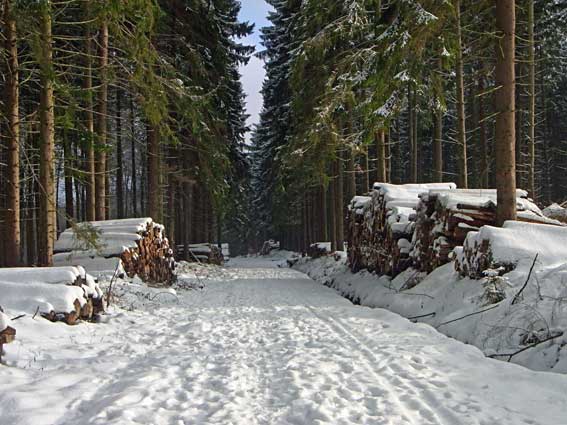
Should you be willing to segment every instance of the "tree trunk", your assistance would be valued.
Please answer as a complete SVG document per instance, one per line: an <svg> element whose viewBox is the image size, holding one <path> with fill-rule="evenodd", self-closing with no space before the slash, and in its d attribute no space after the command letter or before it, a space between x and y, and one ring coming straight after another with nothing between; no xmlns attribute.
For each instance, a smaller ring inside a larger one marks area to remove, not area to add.
<svg viewBox="0 0 567 425"><path fill-rule="evenodd" d="M377 182L387 182L387 178L386 173L387 169L386 164L386 154L385 135L385 131L382 129L375 132L376 150L376 169Z"/></svg>
<svg viewBox="0 0 567 425"><path fill-rule="evenodd" d="M95 211L96 215L96 220L105 220L106 216L106 168L107 121L108 99L108 51L109 35L106 17L103 17L100 28L99 43L100 47L99 54L99 60L100 84L98 102L97 133L99 149L96 150L96 168L95 189L96 207Z"/></svg>
<svg viewBox="0 0 567 425"><path fill-rule="evenodd" d="M329 230L331 243L331 247L332 251L337 251L337 227L336 206L335 208L336 200L336 179L337 181L335 161L331 167L331 171L332 179L329 185L328 207L329 213Z"/></svg>
<svg viewBox="0 0 567 425"><path fill-rule="evenodd" d="M529 93L529 116L528 145L528 191L533 199L537 198L535 183L535 159L536 151L535 147L536 109L536 96L535 73L535 50L534 27L535 23L534 14L534 0L528 0L528 65L529 69L528 73L529 77L528 89Z"/></svg>
<svg viewBox="0 0 567 425"><path fill-rule="evenodd" d="M463 67L462 44L461 16L460 7L460 0L455 0L456 25L457 45L456 68L456 87L457 91L456 95L457 119L457 137L459 165L458 169L459 175L459 188L468 188L467 150L466 131L465 94L464 96L464 76Z"/></svg>
<svg viewBox="0 0 567 425"><path fill-rule="evenodd" d="M356 176L354 152L349 148L347 167L347 177L348 181L347 184L348 195L350 199L357 195Z"/></svg>
<svg viewBox="0 0 567 425"><path fill-rule="evenodd" d="M53 261L53 250L56 231L56 207L54 177L54 138L55 134L54 117L54 93L52 51L52 29L51 2L45 2L41 8L40 31L41 35L40 58L40 168L40 203L39 220L40 224L39 241L39 264L43 266L51 266Z"/></svg>
<svg viewBox="0 0 567 425"><path fill-rule="evenodd" d="M86 39L86 74L84 84L87 98L86 111L86 127L88 135L87 156L87 163L86 172L87 176L86 187L86 217L88 221L94 221L96 218L96 167L94 143L95 143L94 124L93 82L92 77L92 63L93 49L92 45L91 32L87 30ZM90 18L90 14L87 9L87 18Z"/></svg>
<svg viewBox="0 0 567 425"><path fill-rule="evenodd" d="M497 198L497 224L501 225L507 220L516 220L516 184L515 161L515 71L514 67L515 57L515 0L496 0L496 29L498 38L496 44L496 68L495 77L497 90L495 94L496 123L495 134L495 154Z"/></svg>
<svg viewBox="0 0 567 425"><path fill-rule="evenodd" d="M71 227L75 215L74 208L73 178L72 172L74 157L72 150L71 142L68 138L68 134L65 130L63 135L64 163L64 179L65 201L65 214L66 226L67 228Z"/></svg>
<svg viewBox="0 0 567 425"><path fill-rule="evenodd" d="M5 249L5 265L11 267L19 265L20 261L21 240L20 219L20 180L19 141L20 133L19 110L19 70L17 38L16 18L12 10L12 0L4 0L4 27L5 47L7 58L6 74L4 78L5 82L5 114L8 124L7 139L7 180L6 189L7 201L5 218L6 224L6 231L4 235Z"/></svg>
<svg viewBox="0 0 567 425"><path fill-rule="evenodd" d="M158 222L161 222L161 211L160 180L160 163L159 140L159 134L157 128L153 126L149 126L147 131L148 137L147 151L148 175L148 215Z"/></svg>
<svg viewBox="0 0 567 425"><path fill-rule="evenodd" d="M415 129L414 120L415 116L414 113L415 107L414 96L413 91L411 85L408 85L408 107L409 105L408 116L409 120L408 127L408 135L409 143L411 147L411 183L418 183L418 148L415 142L415 137L414 133Z"/></svg>
<svg viewBox="0 0 567 425"><path fill-rule="evenodd" d="M336 193L336 198L337 218L337 249L341 252L344 248L344 230L345 214L344 191L344 174L343 155L340 154L337 160L337 165L338 173Z"/></svg>
<svg viewBox="0 0 567 425"><path fill-rule="evenodd" d="M435 110L434 115L434 132L435 130L434 139L433 153L434 169L434 180L437 182L443 182L443 111L440 104L441 92L438 95L438 106ZM442 57L440 56L438 60L438 64L439 72L442 73Z"/></svg>
<svg viewBox="0 0 567 425"><path fill-rule="evenodd" d="M478 124L479 132L480 154L480 172L481 174L480 178L480 188L488 188L489 184L489 149L486 131L484 107L484 92L485 88L484 83L484 75L480 75L478 79Z"/></svg>
<svg viewBox="0 0 567 425"><path fill-rule="evenodd" d="M132 206L133 210L132 213L135 218L138 214L138 209L137 205L138 201L137 190L137 173L136 156L136 152L135 121L135 113L134 102L133 97L130 97L130 105L131 145L131 161L132 195Z"/></svg>
<svg viewBox="0 0 567 425"><path fill-rule="evenodd" d="M124 186L123 175L123 163L122 159L123 155L122 142L122 106L121 98L123 94L121 90L117 90L116 95L116 155L117 160L116 185L117 218L121 219L125 217L124 210L124 194L123 190Z"/></svg>
<svg viewBox="0 0 567 425"><path fill-rule="evenodd" d="M369 154L369 150L368 146L365 146L363 150L363 156L362 160L363 166L363 175L362 184L363 186L362 195L366 195L368 193L370 185L370 177ZM349 199L348 198L347 202L351 200Z"/></svg>
<svg viewBox="0 0 567 425"><path fill-rule="evenodd" d="M321 240L326 243L329 239L328 234L328 225L327 202L327 195L326 188L322 185L320 189L320 193L321 199L320 197L321 220Z"/></svg>

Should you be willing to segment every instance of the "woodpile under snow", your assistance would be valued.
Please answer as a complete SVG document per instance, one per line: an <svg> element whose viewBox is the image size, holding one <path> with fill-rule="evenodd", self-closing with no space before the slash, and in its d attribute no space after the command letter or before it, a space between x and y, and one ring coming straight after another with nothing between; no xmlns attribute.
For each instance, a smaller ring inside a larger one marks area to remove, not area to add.
<svg viewBox="0 0 567 425"><path fill-rule="evenodd" d="M520 268L525 272L537 259L538 266L550 266L564 264L567 260L567 227L559 227L555 225L538 224L513 221L507 221L502 228L490 226L484 226L478 231L470 232L465 239L463 246L455 248L455 269L464 277L475 279L483 278L488 270L502 274Z"/></svg>
<svg viewBox="0 0 567 425"><path fill-rule="evenodd" d="M370 197L356 196L350 203L348 217L348 258L350 267L354 272L364 268L385 275L395 276L410 267L428 273L440 266L449 262L451 254L455 248L462 245L470 232L475 232L484 226L496 224L496 191L489 189L457 189L453 183L413 184L399 185L376 183ZM518 189L517 197L518 220L527 223L562 225L559 221L546 217L543 213L527 196L527 192Z"/></svg>
<svg viewBox="0 0 567 425"><path fill-rule="evenodd" d="M410 255L412 238L415 228L416 209L419 202L419 195L430 189L453 189L457 186L453 183L413 184L398 185L382 183L376 183L370 197L353 197L349 210L348 242L349 248L348 253L349 263L354 272L363 268L382 274L397 275L411 265Z"/></svg>
<svg viewBox="0 0 567 425"><path fill-rule="evenodd" d="M15 339L16 330L10 326L12 320L4 313L0 306L0 362L3 354L3 345L10 343Z"/></svg>
<svg viewBox="0 0 567 425"><path fill-rule="evenodd" d="M417 209L416 220L411 253L413 267L421 271L429 273L436 268L450 261L450 255L455 247L462 246L468 233L472 231L477 231L483 226L496 224L496 190L490 189L459 189L443 190L433 189L421 194ZM549 224L561 224L556 221L545 217L542 212L527 196L527 191L517 190L517 201L518 221Z"/></svg>
<svg viewBox="0 0 567 425"><path fill-rule="evenodd" d="M78 267L12 268L0 269L0 305L8 310L33 315L38 314L52 321L63 321L71 325L75 324L79 319L90 320L96 315L104 311L105 307L104 295L92 276L86 273L85 268Z"/></svg>
<svg viewBox="0 0 567 425"><path fill-rule="evenodd" d="M187 257L184 252L185 247L183 246L180 247L181 251L180 256L187 259L188 262L196 262L208 264L223 265L224 263L224 257L222 248L214 244L206 243L199 244L192 244L188 246L189 252Z"/></svg>
<svg viewBox="0 0 567 425"><path fill-rule="evenodd" d="M174 273L175 263L172 251L162 225L153 222L152 218L134 218L115 220L81 223L64 231L60 236L55 245L55 256L54 263L59 264L82 264L89 273L97 274L117 271L125 273L130 277L137 276L144 281L150 283L171 283L174 279ZM89 232L95 232L96 248L85 242L85 238L89 239Z"/></svg>

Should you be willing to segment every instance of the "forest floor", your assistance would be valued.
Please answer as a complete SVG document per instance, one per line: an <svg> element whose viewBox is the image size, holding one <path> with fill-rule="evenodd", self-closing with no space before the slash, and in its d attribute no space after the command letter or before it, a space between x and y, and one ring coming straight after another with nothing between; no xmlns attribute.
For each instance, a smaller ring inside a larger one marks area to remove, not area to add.
<svg viewBox="0 0 567 425"><path fill-rule="evenodd" d="M444 336L425 324L415 324L387 310L355 306L338 294L297 271L282 267L282 258L245 258L232 260L229 268L181 265L176 290L153 289L134 282L121 282L116 288L117 303L100 323L82 323L73 327L25 317L18 321L18 340L6 347L6 365L0 365L0 424L5 425L117 424L174 425L200 424L413 424L417 425L438 424L530 424L561 425L567 417L567 375L531 371L520 366L485 358L479 350Z"/></svg>

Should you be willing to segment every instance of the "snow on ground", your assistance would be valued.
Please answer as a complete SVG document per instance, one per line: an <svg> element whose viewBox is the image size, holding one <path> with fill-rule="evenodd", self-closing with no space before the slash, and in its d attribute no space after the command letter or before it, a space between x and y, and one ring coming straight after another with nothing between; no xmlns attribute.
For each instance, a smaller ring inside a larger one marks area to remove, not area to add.
<svg viewBox="0 0 567 425"><path fill-rule="evenodd" d="M486 355L508 361L509 357L501 355L514 353L528 346L555 336L558 336L512 356L511 361L535 370L567 373L567 335L563 333L567 326L567 286L567 265L544 262L553 255L542 256L528 283L515 304L514 299L526 281L533 258L523 258L514 270L504 275L482 280L463 278L455 272L453 263L447 264L426 275L410 268L393 279L386 276L378 276L365 270L355 274L350 271L344 258L337 262L332 256L314 260L303 258L294 267L320 282L335 289L344 296L364 306L384 308L408 318L431 325L444 334L480 348Z"/></svg>
<svg viewBox="0 0 567 425"><path fill-rule="evenodd" d="M0 423L13 425L44 424L118 425L207 424L389 424L393 425L462 424L530 424L561 425L567 417L567 376L534 372L518 366L485 358L479 350L443 336L428 325L413 323L389 311L355 306L334 291L283 265L288 254L278 257L231 259L231 268L181 264L179 281L175 289L149 288L137 282L119 281L114 290L120 306L113 308L100 324L84 323L72 327L27 316L16 321L19 339L6 347L6 365L0 366Z"/></svg>

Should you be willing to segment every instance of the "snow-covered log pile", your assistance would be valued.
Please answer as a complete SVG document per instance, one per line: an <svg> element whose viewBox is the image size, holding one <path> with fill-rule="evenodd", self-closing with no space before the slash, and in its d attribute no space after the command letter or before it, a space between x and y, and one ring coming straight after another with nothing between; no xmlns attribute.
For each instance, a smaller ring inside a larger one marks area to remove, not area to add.
<svg viewBox="0 0 567 425"><path fill-rule="evenodd" d="M363 268L382 274L395 276L411 265L410 253L415 224L416 209L419 202L419 195L431 189L453 189L457 186L453 183L409 184L399 185L383 183L375 183L370 199L354 198L349 212L349 263L352 270L356 271Z"/></svg>
<svg viewBox="0 0 567 425"><path fill-rule="evenodd" d="M457 247L454 252L455 262L455 268L461 275L476 279L484 278L488 270L496 271L501 275L516 269L520 269L525 273L535 261L537 255L537 263L540 268L567 263L567 227L561 227L553 225L528 223L516 221L507 221L502 228L490 226L485 226L476 232L470 232L467 236L462 247Z"/></svg>
<svg viewBox="0 0 567 425"><path fill-rule="evenodd" d="M16 330L8 325L11 323L11 319L3 312L0 306L0 360L1 362L3 351L3 345L12 342L15 338Z"/></svg>
<svg viewBox="0 0 567 425"><path fill-rule="evenodd" d="M12 268L0 269L0 305L12 311L33 315L38 314L52 321L63 321L70 325L75 324L78 319L90 320L95 314L104 311L105 305L103 293L94 280L81 266L75 267L27 268Z"/></svg>
<svg viewBox="0 0 567 425"><path fill-rule="evenodd" d="M420 201L417 208L417 215L411 256L413 261L413 266L418 270L429 273L436 268L449 262L449 256L455 247L462 246L468 233L472 231L478 231L482 226L495 224L497 195L495 189L460 189L442 190L434 189L420 194ZM527 191L517 190L517 199L518 221L560 225L557 221L547 218L537 206L527 198Z"/></svg>
<svg viewBox="0 0 567 425"><path fill-rule="evenodd" d="M567 209L560 205L555 203L547 207L542 211L545 216L551 219L559 221L563 223L567 223Z"/></svg>
<svg viewBox="0 0 567 425"><path fill-rule="evenodd" d="M214 244L206 243L199 244L193 244L189 245L190 254L188 257L188 262L197 262L209 264L222 265L224 264L224 257L221 248Z"/></svg>
<svg viewBox="0 0 567 425"><path fill-rule="evenodd" d="M312 258L318 258L329 255L331 252L331 243L327 242L318 242L310 245L307 251L307 255Z"/></svg>
<svg viewBox="0 0 567 425"><path fill-rule="evenodd" d="M156 223L150 218L134 218L127 219L79 223L78 225L64 231L55 245L56 257L54 261L58 264L81 264L91 273L105 272L123 269L128 276L132 277L136 275L144 281L151 283L171 283L174 279L175 262L173 256L173 251L170 247L162 225ZM95 232L96 248L83 240L89 237L89 232Z"/></svg>
<svg viewBox="0 0 567 425"><path fill-rule="evenodd" d="M348 261L353 271L357 271L364 268L371 270L375 269L375 262L371 262L374 257L368 252L372 249L372 233L363 227L370 221L365 219L367 215L370 217L370 209L371 197L363 196L355 196L351 201L348 208L347 219L348 226L347 237L348 250L347 251Z"/></svg>

